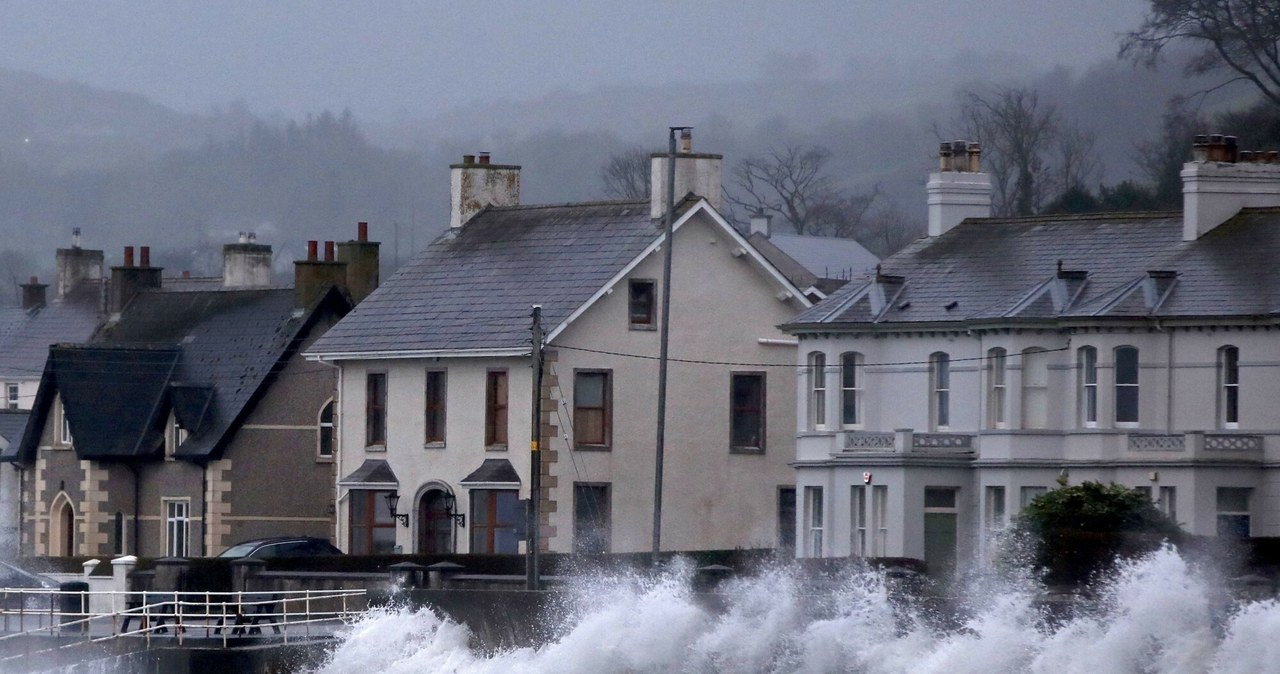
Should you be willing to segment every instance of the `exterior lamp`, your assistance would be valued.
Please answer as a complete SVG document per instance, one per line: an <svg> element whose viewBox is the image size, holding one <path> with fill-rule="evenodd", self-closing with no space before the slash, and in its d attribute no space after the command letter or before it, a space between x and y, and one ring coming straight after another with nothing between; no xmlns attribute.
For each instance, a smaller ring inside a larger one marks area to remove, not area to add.
<svg viewBox="0 0 1280 674"><path fill-rule="evenodd" d="M446 492L444 499L445 513L453 522L457 526L465 528L466 524L466 517L465 513L455 513L456 497L453 493Z"/></svg>
<svg viewBox="0 0 1280 674"><path fill-rule="evenodd" d="M397 520L405 527L409 527L409 513L397 513L397 507L400 498L397 491L389 491L385 496L389 511L392 517Z"/></svg>

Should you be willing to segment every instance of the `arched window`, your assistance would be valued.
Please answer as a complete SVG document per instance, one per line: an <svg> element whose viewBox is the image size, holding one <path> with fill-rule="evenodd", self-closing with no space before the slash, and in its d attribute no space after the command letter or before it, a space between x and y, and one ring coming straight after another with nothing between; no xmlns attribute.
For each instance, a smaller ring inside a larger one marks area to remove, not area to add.
<svg viewBox="0 0 1280 674"><path fill-rule="evenodd" d="M1081 426L1088 428L1093 428L1097 426L1098 416L1098 384L1097 349L1092 346L1085 346L1077 349L1079 416Z"/></svg>
<svg viewBox="0 0 1280 674"><path fill-rule="evenodd" d="M950 380L949 369L949 355L944 352L934 352L929 359L929 369L931 394L930 415L930 430L946 430L950 427L949 410Z"/></svg>
<svg viewBox="0 0 1280 674"><path fill-rule="evenodd" d="M1048 417L1048 357L1044 348L1032 347L1022 351L1021 385L1022 427L1029 429L1042 429L1047 427Z"/></svg>
<svg viewBox="0 0 1280 674"><path fill-rule="evenodd" d="M323 458L332 458L334 454L335 433L334 414L334 400L329 400L324 405L319 415L318 424L318 457Z"/></svg>
<svg viewBox="0 0 1280 674"><path fill-rule="evenodd" d="M1126 345L1115 348L1115 423L1135 425L1139 422L1139 350L1135 347Z"/></svg>
<svg viewBox="0 0 1280 674"><path fill-rule="evenodd" d="M989 428L1007 428L1006 404L1007 398L1007 381L1006 376L1007 354L1005 349L997 347L989 350L987 354L988 410L987 415Z"/></svg>
<svg viewBox="0 0 1280 674"><path fill-rule="evenodd" d="M807 387L809 391L809 426L811 430L820 430L825 429L826 423L826 359L824 353L815 351L808 355L807 372Z"/></svg>
<svg viewBox="0 0 1280 674"><path fill-rule="evenodd" d="M1229 345L1221 347L1218 351L1217 363L1218 381L1218 403L1217 407L1219 427L1226 429L1233 429L1238 428L1239 420L1239 348Z"/></svg>
<svg viewBox="0 0 1280 674"><path fill-rule="evenodd" d="M864 361L862 354L854 352L848 352L841 355L841 426L847 428L858 428L863 425L862 400L862 394L864 386L862 367Z"/></svg>

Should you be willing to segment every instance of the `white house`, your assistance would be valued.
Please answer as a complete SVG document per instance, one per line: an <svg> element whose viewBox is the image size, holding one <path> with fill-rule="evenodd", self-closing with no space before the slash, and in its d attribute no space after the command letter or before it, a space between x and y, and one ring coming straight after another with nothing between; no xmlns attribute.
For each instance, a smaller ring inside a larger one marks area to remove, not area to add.
<svg viewBox="0 0 1280 674"><path fill-rule="evenodd" d="M530 497L529 472L532 429L531 310L540 305L546 345L539 442L543 465L541 499L543 546L551 551L644 551L650 548L653 512L658 366L665 188L649 201L520 206L520 166L493 164L484 153L452 166L452 227L310 348L308 357L339 366L338 543L351 553L382 551L512 553L522 550L523 500ZM661 547L668 550L774 546L794 535L794 341L776 328L811 303L718 213L721 156L692 153L687 145L678 155L676 195L685 195L676 212L671 293L670 366ZM654 158L655 186L664 188L665 159ZM387 495L398 498L393 518Z"/></svg>
<svg viewBox="0 0 1280 674"><path fill-rule="evenodd" d="M929 235L884 261L875 274L849 284L783 327L799 339L797 474L801 556L883 555L921 558L940 568L979 556L986 533L1004 527L1023 506L1058 480L1115 482L1143 489L1191 534L1280 536L1280 423L1273 411L1280 398L1280 277L1273 271L1280 252L1280 167L1271 155L1236 151L1233 137L1198 137L1194 159L1183 169L1184 211L990 219L990 180L979 169L980 147L944 144L940 169L928 180Z"/></svg>

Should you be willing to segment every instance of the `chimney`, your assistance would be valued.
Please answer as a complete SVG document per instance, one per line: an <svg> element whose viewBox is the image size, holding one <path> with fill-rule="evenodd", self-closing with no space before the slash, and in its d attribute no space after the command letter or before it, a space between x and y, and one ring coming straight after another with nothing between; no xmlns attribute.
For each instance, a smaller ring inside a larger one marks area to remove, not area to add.
<svg viewBox="0 0 1280 674"><path fill-rule="evenodd" d="M675 201L677 205L687 194L692 193L707 200L710 205L718 211L723 210L723 197L721 183L723 155L692 153L692 137L691 130L683 130L677 144L677 151L675 163ZM668 154L654 152L651 156L651 219L662 219L667 209L667 178Z"/></svg>
<svg viewBox="0 0 1280 674"><path fill-rule="evenodd" d="M144 290L161 287L161 268L150 266L149 247L141 247L141 265L134 266L134 250L132 245L124 248L123 265L111 267L111 281L109 291L109 313L119 314L138 293Z"/></svg>
<svg viewBox="0 0 1280 674"><path fill-rule="evenodd" d="M337 243L337 261L346 264L346 287L351 296L353 302L358 303L378 288L380 275L379 242L368 241L368 222L358 222L357 227L357 238L351 241Z"/></svg>
<svg viewBox="0 0 1280 674"><path fill-rule="evenodd" d="M752 234L759 233L768 238L771 236L771 215L763 212L758 212L751 215L749 233Z"/></svg>
<svg viewBox="0 0 1280 674"><path fill-rule="evenodd" d="M65 297L84 282L99 282L103 279L104 255L102 250L89 250L81 248L81 231L79 227L73 229L71 248L56 249L57 282L56 297L60 299Z"/></svg>
<svg viewBox="0 0 1280 674"><path fill-rule="evenodd" d="M224 244L223 287L230 289L269 287L272 281L272 246L256 243L256 234L249 232L240 232L237 243Z"/></svg>
<svg viewBox="0 0 1280 674"><path fill-rule="evenodd" d="M334 242L325 241L325 260L318 259L318 242L313 240L307 243L307 259L294 261L295 277L294 285L295 307L306 310L331 286L345 286L347 273L347 263L334 260Z"/></svg>
<svg viewBox="0 0 1280 674"><path fill-rule="evenodd" d="M518 206L520 199L520 165L491 164L489 152L481 152L478 162L474 155L464 155L462 163L450 165L451 208L450 227L456 230L460 228L478 212L489 206L499 207Z"/></svg>
<svg viewBox="0 0 1280 674"><path fill-rule="evenodd" d="M22 293L22 309L29 310L43 307L46 303L46 290L49 285L39 283L38 277L31 276L29 282L20 286Z"/></svg>
<svg viewBox="0 0 1280 674"><path fill-rule="evenodd" d="M926 188L928 208L928 236L935 237L948 231L967 218L985 218L991 216L992 190L990 175L981 172L981 146L977 143L964 141L942 142L939 151L939 171L930 174Z"/></svg>
<svg viewBox="0 0 1280 674"><path fill-rule="evenodd" d="M1193 142L1193 161L1184 164L1181 174L1183 189L1183 241L1194 241L1234 216L1243 208L1280 206L1280 164L1276 163L1275 153L1242 151L1238 149L1236 136L1197 135Z"/></svg>

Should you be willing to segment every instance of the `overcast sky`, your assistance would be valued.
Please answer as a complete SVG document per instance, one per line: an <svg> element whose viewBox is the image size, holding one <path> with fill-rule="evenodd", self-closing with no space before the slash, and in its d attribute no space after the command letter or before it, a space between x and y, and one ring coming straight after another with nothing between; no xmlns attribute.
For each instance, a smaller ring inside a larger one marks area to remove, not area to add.
<svg viewBox="0 0 1280 674"><path fill-rule="evenodd" d="M911 62L916 59L947 58L967 51L1008 53L1036 63L1084 66L1115 54L1117 33L1138 24L1145 0L845 0L779 2L756 0L632 1L550 0L515 2L395 2L224 0L197 3L178 0L102 0L79 2L0 0L0 66L142 94L179 110L200 111L241 98L257 112L290 115L349 106L361 117L385 120L396 113L431 114L474 100L519 99L562 89L580 90L611 83L711 82L754 78L765 72L831 77L858 63Z"/></svg>

